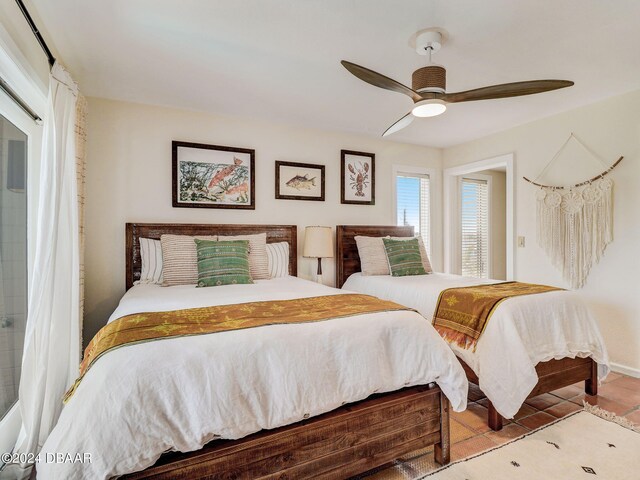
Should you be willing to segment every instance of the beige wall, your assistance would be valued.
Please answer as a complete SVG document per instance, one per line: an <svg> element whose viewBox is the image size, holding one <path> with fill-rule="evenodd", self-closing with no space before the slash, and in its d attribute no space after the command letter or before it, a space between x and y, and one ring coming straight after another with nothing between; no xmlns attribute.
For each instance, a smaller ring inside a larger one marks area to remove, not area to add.
<svg viewBox="0 0 640 480"><path fill-rule="evenodd" d="M631 368L636 375L640 374L640 258L637 251L640 246L640 110L640 90L631 93L521 126L445 150L442 167L447 168L511 152L515 155L516 174L515 197L516 235L526 236L526 246L515 250L515 273L517 279L566 286L559 272L554 268L536 243L536 221L535 188L523 181L521 176L536 177L572 132L610 164L623 154L626 158L611 176L614 181L614 241L609 245L601 262L593 268L586 284L580 293L593 309L598 320L613 362L618 366ZM544 180L553 183L569 184L589 178L604 168L577 144L571 144L561 157L560 166L552 169Z"/></svg>
<svg viewBox="0 0 640 480"><path fill-rule="evenodd" d="M159 107L89 98L86 185L86 262L85 341L91 338L112 313L124 291L124 222L267 223L298 224L300 244L305 225L370 224L388 224L395 221L391 196L393 164L441 168L441 150L391 142L369 137L300 128ZM171 140L180 140L252 148L256 149L256 211L171 208ZM308 162L326 165L326 202L274 200L274 164L276 160ZM340 205L339 161L342 148L376 153L376 206ZM299 275L311 279L315 270L314 260L299 258ZM333 284L335 272L333 260L324 259L324 283ZM432 249L434 268L440 268L442 245L437 235ZM432 229L441 232L440 202L436 202Z"/></svg>
<svg viewBox="0 0 640 480"><path fill-rule="evenodd" d="M615 182L614 239L600 264L595 267L582 293L596 314L613 361L619 366L640 369L640 285L637 278L640 262L635 250L640 243L640 197L636 188L640 175L639 151L640 125L640 91L522 126L462 145L441 150L390 142L368 137L300 128L180 110L89 98L88 158L87 163L87 276L85 337L90 338L112 312L124 290L124 222L131 221L230 223L298 223L301 243L304 226L312 224L333 225L344 223L392 223L394 218L391 190L391 165L396 164L415 165L439 169L472 162L510 152L515 154L516 178L536 176L572 131L609 162L624 154L626 159L612 177ZM256 148L257 206L255 211L176 209L171 207L170 143L173 139ZM515 273L518 280L564 285L561 275L551 265L535 242L535 189L518 179L515 186L516 235L526 236L526 246L515 251ZM326 164L327 186L325 203L274 200L274 160L296 161ZM376 205L372 207L340 205L339 200L339 152L342 148L376 152ZM546 178L550 182L569 183L583 179L600 170L600 166L584 154L580 147L570 146L563 157L562 168L553 169ZM442 237L435 234L433 258L436 270L442 267ZM299 269L301 277L312 278L314 269L313 261L300 258ZM441 201L435 201L433 231L441 232ZM333 283L334 261L325 261L325 282Z"/></svg>

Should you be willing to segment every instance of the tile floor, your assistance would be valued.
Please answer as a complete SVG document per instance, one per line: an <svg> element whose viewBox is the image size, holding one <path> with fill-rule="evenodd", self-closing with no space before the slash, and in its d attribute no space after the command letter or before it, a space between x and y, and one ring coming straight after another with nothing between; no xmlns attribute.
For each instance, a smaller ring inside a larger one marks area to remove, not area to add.
<svg viewBox="0 0 640 480"><path fill-rule="evenodd" d="M487 400L477 386L470 384L468 409L461 413L452 412L450 424L451 440L451 461L462 459L501 444L566 415L581 409L583 400L624 417L635 423L640 425L640 379L627 376L612 372L599 387L598 396L592 396L584 394L584 381L527 400L513 420L504 420L504 428L498 432L491 431L487 425ZM379 469L371 475L363 475L367 480L411 478L410 472L402 472L397 468ZM432 448L406 455L416 457L423 455L429 458Z"/></svg>
<svg viewBox="0 0 640 480"><path fill-rule="evenodd" d="M640 424L640 379L611 372L600 387L597 396L585 395L583 382L559 389L527 400L513 420L506 420L503 429L498 432L491 431L486 423L487 409L487 400L475 385L470 385L468 410L459 413L453 412L451 418L452 446L452 461L467 457L487 448L504 443L509 440L582 408L583 400L624 417L635 423Z"/></svg>

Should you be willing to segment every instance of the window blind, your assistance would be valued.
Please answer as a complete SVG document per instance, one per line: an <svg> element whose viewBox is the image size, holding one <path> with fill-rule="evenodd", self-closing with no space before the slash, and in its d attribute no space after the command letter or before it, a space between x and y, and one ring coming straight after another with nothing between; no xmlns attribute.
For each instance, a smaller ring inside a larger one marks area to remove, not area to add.
<svg viewBox="0 0 640 480"><path fill-rule="evenodd" d="M489 214L488 181L469 178L461 178L461 257L462 275L483 278L488 278L489 274L488 258L489 240Z"/></svg>
<svg viewBox="0 0 640 480"><path fill-rule="evenodd" d="M406 225L410 225L414 227L415 234L421 236L429 255L431 253L430 248L430 180L428 175L408 173L398 173L396 177L396 185L397 225L401 226Z"/></svg>

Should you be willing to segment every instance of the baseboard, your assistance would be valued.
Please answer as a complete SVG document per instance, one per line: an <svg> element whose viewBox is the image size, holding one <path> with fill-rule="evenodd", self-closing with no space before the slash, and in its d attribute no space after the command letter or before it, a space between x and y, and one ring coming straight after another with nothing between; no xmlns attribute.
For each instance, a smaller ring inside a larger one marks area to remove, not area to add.
<svg viewBox="0 0 640 480"><path fill-rule="evenodd" d="M610 362L610 366L612 371L619 373L631 376L636 378L640 378L640 369L630 367L612 362Z"/></svg>

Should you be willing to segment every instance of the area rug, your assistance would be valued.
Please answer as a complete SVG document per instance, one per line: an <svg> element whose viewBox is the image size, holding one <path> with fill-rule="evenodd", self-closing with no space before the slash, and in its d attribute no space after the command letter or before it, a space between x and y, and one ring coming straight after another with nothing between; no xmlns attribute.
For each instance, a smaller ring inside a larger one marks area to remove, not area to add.
<svg viewBox="0 0 640 480"><path fill-rule="evenodd" d="M640 428L623 418L593 406L585 405L585 409L569 415L502 445L435 470L432 455L423 453L397 462L395 466L362 478L379 480L403 478L413 480L494 480L587 479L640 480Z"/></svg>

